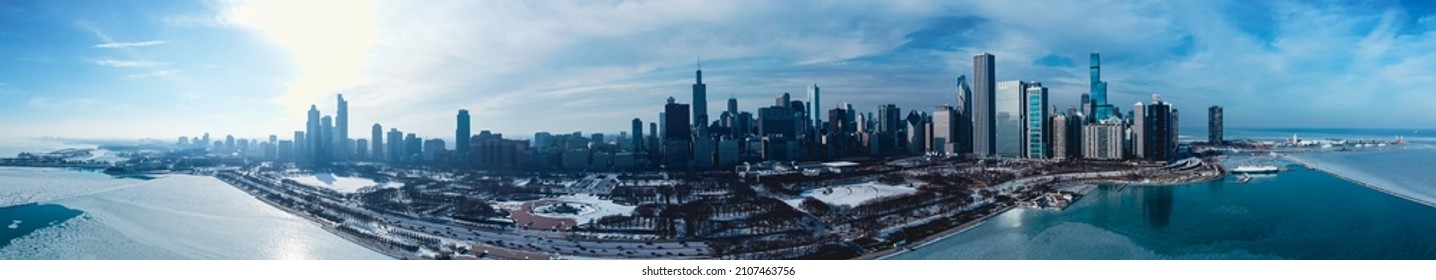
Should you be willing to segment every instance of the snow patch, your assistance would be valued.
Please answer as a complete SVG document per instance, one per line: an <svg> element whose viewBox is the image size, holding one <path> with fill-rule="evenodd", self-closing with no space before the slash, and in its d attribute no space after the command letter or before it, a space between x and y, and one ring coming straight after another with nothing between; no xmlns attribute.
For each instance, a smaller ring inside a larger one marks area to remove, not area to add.
<svg viewBox="0 0 1436 280"><path fill-rule="evenodd" d="M369 179L362 178L335 176L329 173L320 173L315 175L288 177L286 178L307 185L323 187L332 189L341 193L353 193L364 187L377 186L388 188L398 187L398 183L393 183L381 184Z"/></svg>
<svg viewBox="0 0 1436 280"><path fill-rule="evenodd" d="M855 207L876 199L911 194L916 192L916 189L909 186L900 186L883 184L875 182L867 182L863 183L838 186L815 189L805 194L831 205L841 205L851 207Z"/></svg>

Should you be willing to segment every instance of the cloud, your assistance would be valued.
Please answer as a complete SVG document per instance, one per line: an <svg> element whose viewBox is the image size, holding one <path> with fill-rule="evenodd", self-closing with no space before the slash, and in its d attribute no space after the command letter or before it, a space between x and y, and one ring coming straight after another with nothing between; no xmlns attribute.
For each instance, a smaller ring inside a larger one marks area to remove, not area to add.
<svg viewBox="0 0 1436 280"><path fill-rule="evenodd" d="M91 59L90 62L97 65L104 66L122 68L144 68L162 66L163 64L158 62L145 60L130 60L108 59Z"/></svg>
<svg viewBox="0 0 1436 280"><path fill-rule="evenodd" d="M95 48L124 48L143 47L160 45L169 43L170 41L154 40L152 41L130 42L117 42L103 43L94 45Z"/></svg>
<svg viewBox="0 0 1436 280"><path fill-rule="evenodd" d="M172 69L163 69L149 72L133 74L127 75L126 78L133 80L148 78L157 77L171 77L182 73L182 70Z"/></svg>
<svg viewBox="0 0 1436 280"><path fill-rule="evenodd" d="M79 107L83 107L91 105L95 103L93 100L86 98L70 98L58 100L54 100L44 96L35 96L30 98L26 104L30 107L36 109L48 110L59 109L73 109Z"/></svg>
<svg viewBox="0 0 1436 280"><path fill-rule="evenodd" d="M933 105L951 103L955 76L971 74L972 54L989 51L998 57L998 80L1038 80L1051 89L1053 106L1077 105L1077 96L1087 91L1086 55L1095 51L1103 54L1103 78L1111 84L1109 101L1125 110L1159 92L1185 112L1186 128L1200 127L1205 106L1225 105L1232 126L1328 125L1346 126L1422 113L1414 104L1373 111L1377 103L1395 97L1431 101L1419 90L1436 64L1436 36L1429 16L1407 15L1400 6L1347 5L1278 1L1250 7L1239 1L1045 1L1022 6L998 1L909 1L874 3L785 1L655 2L416 2L380 1L339 3L276 1L227 2L215 16L179 16L165 19L173 25L237 27L257 31L270 41L288 50L298 71L284 92L266 96L285 106L285 114L298 118L311 103L332 111L333 93L343 92L350 101L353 123L366 125L375 122L435 136L451 135L453 110L468 108L475 116L474 126L523 135L536 131L623 130L632 116L651 122L666 96L687 103L696 59L703 57L710 109L716 112L727 96L735 96L744 110L771 103L772 97L787 91L801 97L805 85L817 83L824 86L824 108L848 101L865 110L892 102L906 109L930 110ZM602 119L597 115L626 115L630 118ZM1436 125L1429 119L1407 125Z"/></svg>

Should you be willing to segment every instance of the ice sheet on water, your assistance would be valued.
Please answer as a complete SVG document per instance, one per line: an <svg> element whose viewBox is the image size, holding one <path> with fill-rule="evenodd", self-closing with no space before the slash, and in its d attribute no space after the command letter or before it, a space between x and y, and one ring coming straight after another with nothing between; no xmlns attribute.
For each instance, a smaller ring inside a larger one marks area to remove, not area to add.
<svg viewBox="0 0 1436 280"><path fill-rule="evenodd" d="M272 207L212 177L175 175L148 181L108 179L111 184L121 184L125 187L107 186L83 180L85 186L65 188L61 191L12 185L9 181L0 182L0 190L21 194L25 191L35 192L44 201L83 211L83 216L53 227L48 227L14 241L12 245L0 249L0 258L13 259L384 259L388 257L328 233L315 224ZM88 176L62 173L54 178L61 181ZM44 185L67 185L39 180Z"/></svg>
<svg viewBox="0 0 1436 280"><path fill-rule="evenodd" d="M1317 167L1374 186L1383 190L1400 194L1429 204L1436 203L1436 185L1431 184L1436 181L1436 173L1430 172L1430 166L1436 163L1436 148L1428 147L1410 147L1405 149L1396 149L1377 151L1314 154L1297 154L1293 156Z"/></svg>
<svg viewBox="0 0 1436 280"><path fill-rule="evenodd" d="M84 172L54 168L30 168L0 167L0 207L12 206L22 204L44 202L131 186L142 181L134 179L116 179L100 172Z"/></svg>

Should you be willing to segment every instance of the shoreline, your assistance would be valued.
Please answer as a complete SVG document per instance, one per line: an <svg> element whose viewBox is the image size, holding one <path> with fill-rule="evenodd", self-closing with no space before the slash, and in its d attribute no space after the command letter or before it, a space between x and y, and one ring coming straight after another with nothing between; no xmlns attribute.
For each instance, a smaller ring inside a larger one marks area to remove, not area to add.
<svg viewBox="0 0 1436 280"><path fill-rule="evenodd" d="M916 245L906 246L908 247L898 246L878 251L855 258L855 260L886 260L891 257L904 253L917 250L959 234L983 224L988 220L994 217L1004 214L1013 209L1018 207L1010 205L977 219L923 238L918 240Z"/></svg>
<svg viewBox="0 0 1436 280"><path fill-rule="evenodd" d="M213 176L203 176L212 178L239 191L244 193L256 200L262 202L271 207L307 221L311 224L318 227L327 232L359 246L396 260L407 260L412 259L408 255L383 249L377 244L373 244L362 238L338 230L327 221L306 214L299 211L278 205L271 201L265 199L254 193L252 193L241 187L230 183Z"/></svg>
<svg viewBox="0 0 1436 280"><path fill-rule="evenodd" d="M1018 206L1014 205L1008 205L1000 210L992 212L977 219L923 238L915 245L906 247L898 246L862 255L853 259L860 260L885 260L896 255L917 250L943 240L950 238L982 224L994 217L1005 214ZM1214 181L1219 180L1229 175L1225 172L1221 172L1214 176L1208 177L1199 177L1194 180L1177 182L1129 181L1110 179L1080 179L1062 183L1062 185L1100 184L1120 185L1142 187L1174 186ZM1049 175L1050 176L1059 176L1063 174Z"/></svg>
<svg viewBox="0 0 1436 280"><path fill-rule="evenodd" d="M1378 184L1366 182L1353 177L1341 174L1327 167L1317 164L1313 164L1290 155L1282 154L1281 158L1285 159L1290 162L1300 165L1355 184L1402 199L1430 207L1436 208L1436 202L1422 200L1409 195L1403 194L1382 186Z"/></svg>

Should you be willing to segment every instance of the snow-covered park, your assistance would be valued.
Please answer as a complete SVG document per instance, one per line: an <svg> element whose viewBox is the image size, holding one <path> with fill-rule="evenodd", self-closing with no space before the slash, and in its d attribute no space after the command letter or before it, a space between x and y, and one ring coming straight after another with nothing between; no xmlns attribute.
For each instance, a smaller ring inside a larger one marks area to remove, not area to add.
<svg viewBox="0 0 1436 280"><path fill-rule="evenodd" d="M363 178L348 177L336 176L330 173L311 174L313 175L286 177L302 184L329 188L342 193L353 193L362 188L371 186L382 185L382 187L398 187L398 183L381 184L369 179Z"/></svg>
<svg viewBox="0 0 1436 280"><path fill-rule="evenodd" d="M824 202L830 205L841 206L854 207L873 200L881 198L910 194L916 192L915 188L903 185L890 185L874 182L864 182L866 183L844 185L814 189L803 193L802 197L811 197ZM802 201L800 199L784 201L795 206Z"/></svg>

